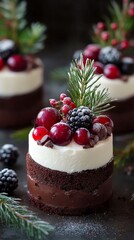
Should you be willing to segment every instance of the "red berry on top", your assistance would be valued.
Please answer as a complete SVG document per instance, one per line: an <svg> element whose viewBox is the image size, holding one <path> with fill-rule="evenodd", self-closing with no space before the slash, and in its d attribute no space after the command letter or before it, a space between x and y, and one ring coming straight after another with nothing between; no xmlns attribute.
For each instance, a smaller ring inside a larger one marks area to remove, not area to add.
<svg viewBox="0 0 134 240"><path fill-rule="evenodd" d="M118 28L118 24L116 22L112 22L111 24L111 28L112 30L116 30Z"/></svg>
<svg viewBox="0 0 134 240"><path fill-rule="evenodd" d="M113 128L113 122L108 116L104 115L100 115L94 118L96 119L93 120L93 124L96 123L100 123L104 125L111 126L109 127Z"/></svg>
<svg viewBox="0 0 134 240"><path fill-rule="evenodd" d="M72 101L70 97L64 97L63 102L63 104L65 104L69 105L71 102Z"/></svg>
<svg viewBox="0 0 134 240"><path fill-rule="evenodd" d="M102 74L103 72L103 64L99 62L95 61L97 62L94 62L93 66L96 68L95 73L98 74Z"/></svg>
<svg viewBox="0 0 134 240"><path fill-rule="evenodd" d="M70 143L72 139L72 133L71 129L69 125L63 122L60 122L55 124L51 127L50 132L50 134L49 135L51 139L54 144L62 146L66 145Z"/></svg>
<svg viewBox="0 0 134 240"><path fill-rule="evenodd" d="M120 77L121 75L119 68L113 64L107 64L104 68L104 76L105 76L110 79L116 79Z"/></svg>
<svg viewBox="0 0 134 240"><path fill-rule="evenodd" d="M107 129L103 124L99 123L94 123L92 128L92 132L93 134L98 135L100 141L101 140L108 138L107 137Z"/></svg>
<svg viewBox="0 0 134 240"><path fill-rule="evenodd" d="M62 100L66 97L68 96L64 93L61 93L60 96L60 100Z"/></svg>
<svg viewBox="0 0 134 240"><path fill-rule="evenodd" d="M71 102L69 106L71 110L75 108L76 108L76 104L73 102Z"/></svg>
<svg viewBox="0 0 134 240"><path fill-rule="evenodd" d="M109 40L110 36L109 32L105 31L101 33L101 36L102 40L107 41Z"/></svg>
<svg viewBox="0 0 134 240"><path fill-rule="evenodd" d="M8 58L7 63L7 64L11 71L19 72L20 71L25 71L27 68L27 62L25 58L21 55L12 55L12 56Z"/></svg>
<svg viewBox="0 0 134 240"><path fill-rule="evenodd" d="M39 126L41 127L37 127L34 129L32 134L33 138L35 141L40 140L45 136L47 135L48 137L49 132L48 131L45 127Z"/></svg>
<svg viewBox="0 0 134 240"><path fill-rule="evenodd" d="M93 60L97 60L99 55L100 49L100 47L96 44L90 44L84 49L83 54L83 61L85 65L86 61L87 58Z"/></svg>
<svg viewBox="0 0 134 240"><path fill-rule="evenodd" d="M74 134L74 140L77 144L82 145L88 145L89 144L90 136L90 132L85 128L78 128Z"/></svg>
<svg viewBox="0 0 134 240"><path fill-rule="evenodd" d="M65 115L67 115L70 109L69 105L66 104L62 106L61 109L62 113Z"/></svg>
<svg viewBox="0 0 134 240"><path fill-rule="evenodd" d="M56 107L57 103L58 102L54 99L49 99L50 104L52 107Z"/></svg>
<svg viewBox="0 0 134 240"><path fill-rule="evenodd" d="M97 27L99 30L104 30L105 28L105 23L103 22L98 22Z"/></svg>
<svg viewBox="0 0 134 240"><path fill-rule="evenodd" d="M134 17L134 9L133 8L129 8L128 11L128 15L132 17Z"/></svg>
<svg viewBox="0 0 134 240"><path fill-rule="evenodd" d="M128 48L129 47L129 43L128 40L123 40L121 43L121 49L123 50Z"/></svg>
<svg viewBox="0 0 134 240"><path fill-rule="evenodd" d="M51 130L50 129L52 126L53 125L61 120L61 117L57 109L55 108L49 107L45 107L47 108L43 108L38 114L35 122L36 126L44 126L47 130Z"/></svg>
<svg viewBox="0 0 134 240"><path fill-rule="evenodd" d="M112 47L113 46L117 46L118 44L118 40L116 39L112 39L111 42Z"/></svg>
<svg viewBox="0 0 134 240"><path fill-rule="evenodd" d="M0 59L0 70L2 70L3 69L5 64L4 65L4 61L1 57Z"/></svg>

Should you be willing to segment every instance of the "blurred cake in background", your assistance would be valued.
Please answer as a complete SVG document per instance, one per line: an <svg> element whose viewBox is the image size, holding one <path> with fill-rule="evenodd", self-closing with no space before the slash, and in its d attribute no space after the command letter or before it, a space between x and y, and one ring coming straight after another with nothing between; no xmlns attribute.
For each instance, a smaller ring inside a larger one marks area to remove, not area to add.
<svg viewBox="0 0 134 240"><path fill-rule="evenodd" d="M45 30L45 26L39 23L33 23L29 27L25 18L26 10L26 1L21 1L3 0L0 4L0 70L0 128L11 128L22 127L33 124L32 122L40 108L43 106L43 63L40 58L36 55L40 50L44 48Z"/></svg>
<svg viewBox="0 0 134 240"><path fill-rule="evenodd" d="M108 88L112 98L118 100L112 103L117 107L107 112L113 120L115 124L114 131L117 134L130 133L128 132L134 131L134 73L134 40L132 40L130 34L134 27L134 2L129 3L129 1L123 1L122 7L119 7L117 3L113 2L110 8L111 17L109 20L107 17L105 22L100 22L94 27L93 40L94 43L86 46L84 50L81 51L83 55L84 64L87 58L94 60L94 65L96 68L96 74L103 74L99 81L101 89L105 87ZM74 57L78 58L81 53L77 51Z"/></svg>

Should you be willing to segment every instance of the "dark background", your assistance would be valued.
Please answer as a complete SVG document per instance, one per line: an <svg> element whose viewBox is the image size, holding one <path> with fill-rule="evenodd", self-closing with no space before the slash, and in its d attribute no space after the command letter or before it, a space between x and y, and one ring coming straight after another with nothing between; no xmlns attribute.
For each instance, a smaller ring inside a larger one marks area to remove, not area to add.
<svg viewBox="0 0 134 240"><path fill-rule="evenodd" d="M78 43L84 45L91 41L91 31L93 24L94 24L103 19L105 15L109 16L108 9L108 4L113 0L27 0L27 17L29 22L34 22L39 21L47 25L47 34L46 47L54 47L62 44L66 45L67 44L72 44ZM121 4L122 0L114 0L120 4Z"/></svg>

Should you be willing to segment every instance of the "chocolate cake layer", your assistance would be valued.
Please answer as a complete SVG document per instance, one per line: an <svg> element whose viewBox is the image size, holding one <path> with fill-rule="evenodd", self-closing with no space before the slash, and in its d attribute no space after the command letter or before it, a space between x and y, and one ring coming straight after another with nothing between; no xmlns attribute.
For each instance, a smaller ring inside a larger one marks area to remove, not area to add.
<svg viewBox="0 0 134 240"><path fill-rule="evenodd" d="M43 167L37 163L31 158L30 154L27 154L26 160L27 162L27 174L38 183L41 183L47 185L52 185L56 187L60 187L60 189L69 191L70 189L89 191L93 191L100 185L108 179L108 177L112 175L113 171L113 160L109 158L109 162L104 166L94 170L88 170L80 172L77 172L69 174L65 172L62 172ZM91 159L92 162L95 159Z"/></svg>
<svg viewBox="0 0 134 240"><path fill-rule="evenodd" d="M121 134L128 133L134 131L134 97L132 97L127 99L114 101L111 105L116 106L116 107L107 112L105 113L110 116L114 123L114 133L117 134Z"/></svg>
<svg viewBox="0 0 134 240"><path fill-rule="evenodd" d="M18 95L11 97L0 97L0 128L4 128L21 127L28 125L31 125L36 116L38 112L43 106L43 88L41 87L36 90L30 93L19 95Z"/></svg>
<svg viewBox="0 0 134 240"><path fill-rule="evenodd" d="M32 202L38 207L47 212L68 215L79 215L87 213L98 208L102 205L109 200L112 194L112 183L113 165L113 161L112 159L104 166L94 170L88 170L69 174L69 173L53 170L44 167L35 162L28 153L26 158L27 164L27 170L28 192L29 196Z"/></svg>
<svg viewBox="0 0 134 240"><path fill-rule="evenodd" d="M60 187L56 187L52 185L46 185L41 183L37 183L36 180L32 179L29 175L28 177L28 193L31 200L35 205L44 211L46 211L50 213L53 213L65 215L79 215L86 214L100 207L110 199L112 195L112 176L111 176L103 183L96 189L95 188L93 192L87 192L81 189L82 190L75 190L73 189L68 191L62 190L61 191Z"/></svg>

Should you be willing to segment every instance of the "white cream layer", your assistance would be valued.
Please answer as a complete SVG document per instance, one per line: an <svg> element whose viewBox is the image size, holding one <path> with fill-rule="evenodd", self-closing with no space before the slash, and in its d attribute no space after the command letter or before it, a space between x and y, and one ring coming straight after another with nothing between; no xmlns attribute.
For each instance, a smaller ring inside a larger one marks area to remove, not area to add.
<svg viewBox="0 0 134 240"><path fill-rule="evenodd" d="M101 83L100 87L98 88L102 89L107 88L109 91L110 95L113 99L117 99L122 100L126 98L128 98L134 96L134 75L130 75L132 76L129 76L128 81L123 81L119 79L109 79L104 76L101 77L97 83Z"/></svg>
<svg viewBox="0 0 134 240"><path fill-rule="evenodd" d="M29 134L29 153L34 161L42 166L53 170L57 170L63 172L71 173L78 172L85 170L96 169L103 166L110 161L113 156L113 139L112 135L105 140L101 141L98 142L93 148L83 149L83 147L82 146L77 144L73 141L69 144L65 146L60 146L56 145L52 148L47 147L36 144L38 143L33 139L32 134L33 129L32 129Z"/></svg>
<svg viewBox="0 0 134 240"><path fill-rule="evenodd" d="M2 97L6 97L11 96L24 94L29 93L35 90L43 84L43 68L41 63L39 66L40 67L34 68L28 71L16 72L10 71L6 66L4 69L0 71L0 96ZM38 59L38 60L40 63L42 62Z"/></svg>

